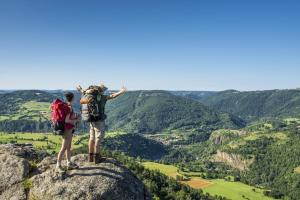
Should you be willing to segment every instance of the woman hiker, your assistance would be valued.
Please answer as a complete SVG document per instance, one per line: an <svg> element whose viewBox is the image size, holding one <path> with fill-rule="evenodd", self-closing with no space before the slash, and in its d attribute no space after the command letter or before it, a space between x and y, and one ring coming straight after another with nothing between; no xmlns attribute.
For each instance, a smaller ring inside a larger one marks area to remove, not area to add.
<svg viewBox="0 0 300 200"><path fill-rule="evenodd" d="M73 134L75 126L75 124L79 122L80 118L78 114L73 111L74 95L73 93L69 92L68 91L65 95L66 102L69 108L68 110L67 108L67 113L65 121L65 125L64 132L62 136L62 145L57 157L57 159L56 172L63 173L65 170L61 165L62 158L65 153L67 160L67 170L76 169L79 167L76 164L71 162L71 147Z"/></svg>
<svg viewBox="0 0 300 200"><path fill-rule="evenodd" d="M125 93L128 90L124 87L123 86L119 92L113 93L109 95L105 95L104 92L109 88L105 87L102 83L98 86L90 86L87 90L83 90L80 84L77 88L80 92L84 94L89 93L94 95L85 95L81 98L80 102L82 105L86 105L92 103L90 102L94 102L96 105L97 109L97 113L96 117L91 116L89 120L90 126L89 151L89 162L95 162L95 164L101 163L102 159L102 158L100 154L100 149L101 141L103 140L105 132L105 121L106 117L105 112L105 107L107 100L110 100L115 98Z"/></svg>

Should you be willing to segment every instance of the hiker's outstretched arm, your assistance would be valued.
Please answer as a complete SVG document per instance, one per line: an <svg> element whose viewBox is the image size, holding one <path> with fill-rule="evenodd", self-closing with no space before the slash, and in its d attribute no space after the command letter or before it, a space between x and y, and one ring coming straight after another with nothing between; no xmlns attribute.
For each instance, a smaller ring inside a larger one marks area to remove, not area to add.
<svg viewBox="0 0 300 200"><path fill-rule="evenodd" d="M79 84L76 88L81 94L84 93L84 90Z"/></svg>
<svg viewBox="0 0 300 200"><path fill-rule="evenodd" d="M108 100L113 99L125 93L126 91L127 93L127 88L123 87L122 87L120 91L112 94L108 96L107 97Z"/></svg>

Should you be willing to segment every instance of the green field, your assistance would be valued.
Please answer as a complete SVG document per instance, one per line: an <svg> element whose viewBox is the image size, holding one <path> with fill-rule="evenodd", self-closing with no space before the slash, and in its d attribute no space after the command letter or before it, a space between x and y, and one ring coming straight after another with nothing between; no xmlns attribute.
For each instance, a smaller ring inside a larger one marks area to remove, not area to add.
<svg viewBox="0 0 300 200"><path fill-rule="evenodd" d="M233 200L241 200L245 199L254 200L270 200L272 199L263 195L263 190L253 187L247 185L239 182L226 181L222 179L216 179L206 180L199 177L191 177L191 180L187 181L181 181L182 183L187 184L192 187L197 189L201 189L205 192L209 193L212 195L218 195L226 197ZM182 175L182 172L178 171L178 167L171 165L167 165L151 162L145 162L141 164L143 164L146 168L154 170L158 170L166 175L174 178L178 175ZM196 173L191 172L190 171L191 175Z"/></svg>
<svg viewBox="0 0 300 200"><path fill-rule="evenodd" d="M286 142L288 140L288 136L284 133L283 132L271 133L273 134L265 133L260 131L257 131L249 133L248 134L244 136L239 138L239 139L234 140L228 143L228 146L233 149L237 148L246 144L248 140L249 141L253 141L261 138L264 137L276 139L278 142L278 144L282 144Z"/></svg>
<svg viewBox="0 0 300 200"><path fill-rule="evenodd" d="M163 164L152 162L143 162L142 164L147 168L149 168L161 171L163 173L171 177L176 178L176 175L183 175L191 177L198 177L203 173L199 172L185 172L178 170L178 168L176 166Z"/></svg>
<svg viewBox="0 0 300 200"><path fill-rule="evenodd" d="M263 190L261 189L255 188L240 182L236 182L226 181L222 179L214 179L212 180L211 180L213 184L207 187L203 188L203 191L209 193L213 195L219 195L224 196L233 200L240 200L244 199L255 200L271 200L272 198L267 197L263 195Z"/></svg>
<svg viewBox="0 0 300 200"><path fill-rule="evenodd" d="M7 120L19 120L21 119L32 120L39 121L37 120L46 121L50 119L50 103L44 102L40 102L30 101L20 105L19 111L15 114L5 115L1 115L0 117L0 121Z"/></svg>
<svg viewBox="0 0 300 200"><path fill-rule="evenodd" d="M58 152L61 146L61 136L54 135L50 133L49 134L41 133L13 133L15 134L0 133L0 143L18 143L22 144L27 143L32 143L35 148L40 149L46 150L49 152ZM75 149L82 146L82 145L87 143L87 140L82 140L82 137L84 137L84 135L75 135L73 141L73 148ZM79 140L80 142L77 141Z"/></svg>
<svg viewBox="0 0 300 200"><path fill-rule="evenodd" d="M176 175L181 175L178 172L178 168L172 165L158 164L160 163L150 162L143 162L142 164L147 168L155 170L158 170L164 174L166 174L166 175L171 177L176 178Z"/></svg>
<svg viewBox="0 0 300 200"><path fill-rule="evenodd" d="M299 173L300 175L300 166L296 168L295 168L294 172L295 170L295 173Z"/></svg>
<svg viewBox="0 0 300 200"><path fill-rule="evenodd" d="M38 149L46 150L49 152L58 152L61 146L61 143L62 137L51 133L9 133L0 132L0 144L11 143L18 143L22 144L27 143L33 144L34 147ZM82 145L87 145L88 141L88 134L76 135L76 133L73 137L73 149L75 149L84 146ZM126 134L124 133L114 131L116 132L107 132L105 135L106 138L109 138L114 137L121 134Z"/></svg>
<svg viewBox="0 0 300 200"><path fill-rule="evenodd" d="M285 118L284 121L287 125L294 124L300 124L300 119L298 118Z"/></svg>

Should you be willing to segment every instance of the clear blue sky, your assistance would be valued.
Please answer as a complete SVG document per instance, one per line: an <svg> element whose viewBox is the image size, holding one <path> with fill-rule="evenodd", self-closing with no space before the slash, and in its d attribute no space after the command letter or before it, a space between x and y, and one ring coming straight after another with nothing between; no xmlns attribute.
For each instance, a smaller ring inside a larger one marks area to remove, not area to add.
<svg viewBox="0 0 300 200"><path fill-rule="evenodd" d="M57 0L1 0L0 5L0 89L73 89L78 82L85 86L103 81L110 89L116 89L125 84L130 90L143 89L196 90L222 90L227 89L250 90L257 90L279 88L295 88L300 87L300 1L284 0L208 0L204 1L198 0L139 0L135 1L127 0L92 1L76 0L69 1Z"/></svg>

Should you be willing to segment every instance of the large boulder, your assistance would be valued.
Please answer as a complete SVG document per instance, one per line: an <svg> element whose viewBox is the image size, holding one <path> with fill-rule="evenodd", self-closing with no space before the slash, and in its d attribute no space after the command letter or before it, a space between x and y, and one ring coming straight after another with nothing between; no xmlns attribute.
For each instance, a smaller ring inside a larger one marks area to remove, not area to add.
<svg viewBox="0 0 300 200"><path fill-rule="evenodd" d="M95 200L99 199L108 200L144 200L149 196L142 182L135 177L128 169L124 167L117 161L111 158L97 165L91 165L87 163L87 155L78 155L72 158L73 162L80 166L80 169L68 171L66 174L57 174L55 171L55 163L52 159L46 158L40 163L38 171L43 172L31 178L33 187L30 190L29 197L32 199L39 200Z"/></svg>
<svg viewBox="0 0 300 200"><path fill-rule="evenodd" d="M5 154L14 155L23 158L31 160L39 158L37 153L33 148L32 144L2 144L4 145L0 145L0 152L1 154Z"/></svg>
<svg viewBox="0 0 300 200"><path fill-rule="evenodd" d="M4 151L0 151L0 199L11 200L25 200L26 198L26 191L24 187L23 186L23 182L29 174L29 171L30 167L29 162L25 159L17 156L9 154L9 152ZM15 152L13 151L12 150L12 154Z"/></svg>
<svg viewBox="0 0 300 200"><path fill-rule="evenodd" d="M103 162L96 165L87 163L87 155L79 155L72 157L73 162L80 166L79 169L67 171L66 173L60 174L55 172L56 159L53 157L46 157L35 166L31 166L29 160L36 158L37 152L27 146L13 145L0 145L0 199L7 200L76 200L142 200L151 199L149 194L145 188L144 184L130 171L120 163L112 158L108 158Z"/></svg>

